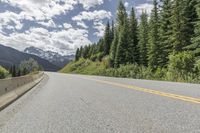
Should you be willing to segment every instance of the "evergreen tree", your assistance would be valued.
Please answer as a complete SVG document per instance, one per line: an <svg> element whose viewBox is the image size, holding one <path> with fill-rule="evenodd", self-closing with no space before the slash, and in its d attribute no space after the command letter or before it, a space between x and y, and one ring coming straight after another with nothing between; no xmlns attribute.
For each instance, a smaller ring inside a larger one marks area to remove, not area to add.
<svg viewBox="0 0 200 133"><path fill-rule="evenodd" d="M87 44L83 49L82 55L84 59L90 58L89 57L89 55L90 45L87 46Z"/></svg>
<svg viewBox="0 0 200 133"><path fill-rule="evenodd" d="M16 77L17 76L16 71L16 66L14 64L12 70L13 70L12 73L12 77Z"/></svg>
<svg viewBox="0 0 200 133"><path fill-rule="evenodd" d="M104 40L102 38L98 41L97 46L98 44L98 52L103 52L104 50Z"/></svg>
<svg viewBox="0 0 200 133"><path fill-rule="evenodd" d="M190 49L195 55L195 56L199 58L200 56L200 3L198 3L196 7L197 8L198 20L196 21L195 28L195 35L192 39L192 46L191 44Z"/></svg>
<svg viewBox="0 0 200 133"><path fill-rule="evenodd" d="M75 57L75 61L78 61L80 57L78 56L80 56L80 52L79 47L76 51Z"/></svg>
<svg viewBox="0 0 200 133"><path fill-rule="evenodd" d="M186 5L187 5L184 11L186 17L188 21L187 25L187 29L185 29L188 35L188 39L187 40L188 44L185 48L185 50L191 51L192 52L195 54L197 53L193 52L197 47L196 46L194 43L192 38L195 38L196 34L195 36L196 33L195 24L198 20L198 16L196 8L197 4L198 5L196 0L186 0Z"/></svg>
<svg viewBox="0 0 200 133"><path fill-rule="evenodd" d="M90 47L88 55L88 58L90 58L93 54L94 49L95 45L96 44L92 44Z"/></svg>
<svg viewBox="0 0 200 133"><path fill-rule="evenodd" d="M13 66L10 66L9 71L10 74L14 73L13 72Z"/></svg>
<svg viewBox="0 0 200 133"><path fill-rule="evenodd" d="M118 42L118 33L115 29L114 35L114 39L111 46L110 55L110 66L113 67L114 67L114 64L116 53Z"/></svg>
<svg viewBox="0 0 200 133"><path fill-rule="evenodd" d="M134 9L135 8L132 8L130 18L130 32L129 30L130 34L129 32L130 38L130 42L128 48L128 62L131 63L138 63L139 65L139 55L140 57L139 53L138 40L138 24Z"/></svg>
<svg viewBox="0 0 200 133"><path fill-rule="evenodd" d="M129 27L128 18L124 18L124 26L123 24L119 34L119 39L118 43L117 48L115 59L115 67L119 67L122 64L126 64L128 61L127 53L128 51L127 49L129 45Z"/></svg>
<svg viewBox="0 0 200 133"><path fill-rule="evenodd" d="M154 7L152 11L149 25L150 30L149 35L149 42L148 59L148 66L153 69L156 69L159 65L159 61L160 57L159 59L161 52L160 54L159 34L159 28L158 30L159 25L158 8L158 4L157 0L154 0L153 3Z"/></svg>
<svg viewBox="0 0 200 133"><path fill-rule="evenodd" d="M106 26L104 37L104 56L108 55L110 50L111 41L110 30L110 26L109 21Z"/></svg>
<svg viewBox="0 0 200 133"><path fill-rule="evenodd" d="M147 52L148 36L148 16L146 12L143 12L140 18L141 18L141 21L139 27L139 42L140 58L140 64L146 66L147 66L148 62L147 56Z"/></svg>
<svg viewBox="0 0 200 133"><path fill-rule="evenodd" d="M169 56L171 52L172 53L173 49L172 51L172 47L169 37L170 39L172 28L172 24L170 20L170 19L172 16L172 11L171 13L172 7L172 0L162 0L162 8L161 12L160 29L160 66L163 67L167 67L167 64L169 60Z"/></svg>
<svg viewBox="0 0 200 133"><path fill-rule="evenodd" d="M182 49L188 45L188 41L187 24L188 20L187 19L184 12L185 6L185 1L175 0L173 0L172 3L172 15L171 19L172 27L172 34L170 38L171 42L173 46L173 51L175 52L179 52L184 50Z"/></svg>
<svg viewBox="0 0 200 133"><path fill-rule="evenodd" d="M79 52L79 57L82 58L83 56L83 47L81 45Z"/></svg>
<svg viewBox="0 0 200 133"><path fill-rule="evenodd" d="M114 37L115 27L113 19L112 21L112 25L110 31L110 38L111 44L114 39Z"/></svg>
<svg viewBox="0 0 200 133"><path fill-rule="evenodd" d="M114 64L115 67L119 67L120 64L124 64L127 63L127 48L129 44L129 28L128 17L125 6L124 5L122 1L120 1L119 4L117 12L117 31L115 32L118 32L118 43L116 49L115 61L114 62L115 66Z"/></svg>
<svg viewBox="0 0 200 133"><path fill-rule="evenodd" d="M20 77L21 75L21 70L19 69L18 68L17 77Z"/></svg>
<svg viewBox="0 0 200 133"><path fill-rule="evenodd" d="M123 28L120 26L124 25L124 21L125 22L124 20L127 18L127 14L126 9L122 1L120 0L117 12L117 22L118 28Z"/></svg>
<svg viewBox="0 0 200 133"><path fill-rule="evenodd" d="M28 72L29 71L25 68L27 67L24 67L22 73L22 75L26 75Z"/></svg>
<svg viewBox="0 0 200 133"><path fill-rule="evenodd" d="M186 19L186 27L184 28L184 32L188 34L185 35L187 36L186 41L187 45L186 43L186 48L187 50L189 46L187 46L191 44L191 38L194 37L194 33L195 23L196 22L198 17L197 15L196 8L195 6L197 5L197 1L195 0L185 0L184 3L185 4L184 7L185 7L183 11L184 15Z"/></svg>

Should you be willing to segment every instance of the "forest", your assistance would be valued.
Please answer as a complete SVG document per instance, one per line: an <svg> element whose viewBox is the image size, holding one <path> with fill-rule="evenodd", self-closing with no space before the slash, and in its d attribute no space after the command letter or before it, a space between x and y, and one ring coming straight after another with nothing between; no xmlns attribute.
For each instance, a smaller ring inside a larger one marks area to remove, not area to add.
<svg viewBox="0 0 200 133"><path fill-rule="evenodd" d="M153 0L153 8L149 16L144 9L139 19L134 8L128 13L122 1L120 1L116 12L117 16L116 20L111 20L107 22L104 35L97 43L78 48L76 52L75 60L62 69L61 72L88 74L119 77L137 78L142 79L165 80L183 82L194 82L196 83L200 81L200 2L197 0Z"/></svg>

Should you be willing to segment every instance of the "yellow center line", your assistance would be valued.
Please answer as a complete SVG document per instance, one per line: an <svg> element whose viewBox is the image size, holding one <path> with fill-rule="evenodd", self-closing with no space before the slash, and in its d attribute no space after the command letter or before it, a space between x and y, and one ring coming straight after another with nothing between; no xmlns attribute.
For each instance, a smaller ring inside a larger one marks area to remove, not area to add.
<svg viewBox="0 0 200 133"><path fill-rule="evenodd" d="M85 79L98 82L101 83L111 85L118 87L120 87L134 90L138 91L152 94L161 96L166 97L167 97L180 100L193 103L200 104L200 100L199 98L195 98L182 95L172 94L174 93L168 93L160 91L149 89L136 86L132 85L123 84L109 81L100 80L88 78L83 78L83 77L81 78Z"/></svg>

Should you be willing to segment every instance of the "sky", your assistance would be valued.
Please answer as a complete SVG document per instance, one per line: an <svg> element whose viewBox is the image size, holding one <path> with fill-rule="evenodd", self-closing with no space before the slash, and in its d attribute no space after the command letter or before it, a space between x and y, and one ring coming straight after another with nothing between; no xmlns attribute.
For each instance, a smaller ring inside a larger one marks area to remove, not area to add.
<svg viewBox="0 0 200 133"><path fill-rule="evenodd" d="M73 54L78 47L86 45L91 44L98 41L98 39L102 37L104 33L105 25L108 20L115 20L116 16L116 11L119 1L117 0L0 0L0 44L7 46L12 47L21 51L28 47L33 46L42 49L46 51L50 51L57 52L63 55L68 55ZM151 0L123 0L128 12L134 6L138 17L144 9L149 13L152 8Z"/></svg>

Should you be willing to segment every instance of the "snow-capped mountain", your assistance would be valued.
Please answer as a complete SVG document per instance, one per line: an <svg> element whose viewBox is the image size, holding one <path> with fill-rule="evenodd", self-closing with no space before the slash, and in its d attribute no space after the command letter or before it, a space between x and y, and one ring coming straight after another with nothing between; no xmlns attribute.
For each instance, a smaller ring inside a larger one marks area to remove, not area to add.
<svg viewBox="0 0 200 133"><path fill-rule="evenodd" d="M14 65L18 66L22 61L27 60L31 58L32 58L38 62L43 68L44 70L49 71L57 71L61 68L57 66L52 63L49 62L49 61L39 57L35 55L24 53L15 49L0 44L0 65L4 66L5 68L9 68L13 65Z"/></svg>
<svg viewBox="0 0 200 133"><path fill-rule="evenodd" d="M24 52L30 54L35 55L47 60L53 64L54 64L60 67L61 68L63 67L72 60L74 59L74 55L68 55L64 56L56 52L49 51L45 51L41 49L34 47L29 47L25 49Z"/></svg>

